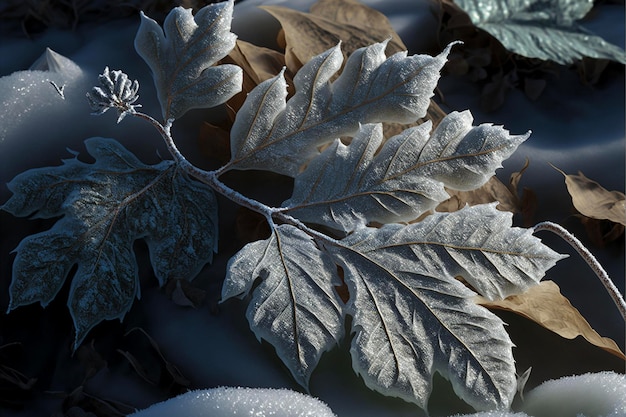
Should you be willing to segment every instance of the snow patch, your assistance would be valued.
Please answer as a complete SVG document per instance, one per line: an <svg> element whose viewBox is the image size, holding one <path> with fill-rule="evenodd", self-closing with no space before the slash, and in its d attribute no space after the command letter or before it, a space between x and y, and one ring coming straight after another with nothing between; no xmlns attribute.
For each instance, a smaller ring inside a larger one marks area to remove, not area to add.
<svg viewBox="0 0 626 417"><path fill-rule="evenodd" d="M535 417L569 417L573 416L596 417L626 417L626 375L612 372L600 372L566 377L555 380L546 381L525 395L525 401L522 407L523 411Z"/></svg>
<svg viewBox="0 0 626 417"><path fill-rule="evenodd" d="M190 391L175 398L154 405L146 409L132 414L127 417L194 417L204 415L214 417L229 417L237 415L245 415L259 417L336 417L334 413L323 403L317 399L297 392L285 389L261 389L221 387L213 389Z"/></svg>

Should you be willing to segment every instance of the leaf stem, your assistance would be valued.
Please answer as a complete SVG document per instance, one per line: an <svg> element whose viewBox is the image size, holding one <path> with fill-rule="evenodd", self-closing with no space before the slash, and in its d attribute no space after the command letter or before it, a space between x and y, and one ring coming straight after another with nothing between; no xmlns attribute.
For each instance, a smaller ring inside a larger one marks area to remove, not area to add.
<svg viewBox="0 0 626 417"><path fill-rule="evenodd" d="M552 222L546 221L537 224L533 228L533 233L544 230L553 232L564 240L578 252L580 256L584 259L600 280L611 297L621 314L623 319L626 321L626 302L615 285L599 262L587 248L571 233L561 226Z"/></svg>
<svg viewBox="0 0 626 417"><path fill-rule="evenodd" d="M214 171L206 171L201 169L190 163L178 149L171 135L171 129L174 119L169 119L164 126L158 121L152 117L144 113L133 111L131 114L147 121L155 127L162 137L170 153L179 167L186 173L212 188L217 192L239 205L245 207L263 215L267 220L271 227L275 226L274 219L279 220L284 223L289 224L303 231L314 238L329 244L338 245L339 241L327 235L309 227L297 219L284 213L284 208L280 207L270 207L256 200L250 198L229 187L218 179L223 171L221 168Z"/></svg>

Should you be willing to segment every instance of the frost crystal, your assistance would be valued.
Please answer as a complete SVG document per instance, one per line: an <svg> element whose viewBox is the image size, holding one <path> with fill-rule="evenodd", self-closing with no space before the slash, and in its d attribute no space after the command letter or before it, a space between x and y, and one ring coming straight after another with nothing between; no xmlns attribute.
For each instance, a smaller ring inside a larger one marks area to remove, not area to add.
<svg viewBox="0 0 626 417"><path fill-rule="evenodd" d="M98 115L102 114L111 108L116 108L118 112L118 123L129 113L135 113L135 107L141 107L141 105L133 105L139 97L138 93L139 85L137 80L131 81L125 73L120 70L109 71L109 67L105 67L104 72L99 76L100 86L93 87L91 91L87 93L90 106L94 112L91 114Z"/></svg>

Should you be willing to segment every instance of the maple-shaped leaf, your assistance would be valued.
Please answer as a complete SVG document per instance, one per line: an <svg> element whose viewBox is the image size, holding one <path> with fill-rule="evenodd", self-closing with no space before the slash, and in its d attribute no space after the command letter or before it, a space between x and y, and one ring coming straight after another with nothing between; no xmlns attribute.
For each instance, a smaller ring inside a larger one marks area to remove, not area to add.
<svg viewBox="0 0 626 417"><path fill-rule="evenodd" d="M247 317L253 331L259 339L264 339L272 344L297 381L304 386L308 385L309 378L318 363L322 353L336 346L343 333L343 319L342 302L333 287L342 284L336 274L336 268L327 254L321 251L307 234L290 225L282 225L275 228L270 238L248 244L230 260L222 292L222 299L248 295L257 279L261 279L261 283L252 291L252 298L247 311Z"/></svg>
<svg viewBox="0 0 626 417"><path fill-rule="evenodd" d="M166 18L162 28L153 20L141 13L141 24L135 38L135 48L151 69L162 111L165 120L178 118L190 109L213 107L226 101L241 90L242 80L242 71L238 66L226 64L217 66L212 66L225 56L235 47L236 35L230 32L234 1L230 0L222 3L211 4L202 8L193 17L191 9L180 7L173 8Z"/></svg>
<svg viewBox="0 0 626 417"><path fill-rule="evenodd" d="M473 119L469 110L461 113L454 112L445 117L431 135L431 121L406 130L402 133L387 140L378 153L378 149L383 140L381 125L364 125L348 146L337 140L309 164L306 170L296 177L292 198L283 203L289 214L305 221L324 225L345 231L351 231L370 222L384 223L409 221L417 218L449 197L443 186L459 190L472 190L483 185L526 138L529 134L519 136L511 135L501 127L485 124L476 127L472 126Z"/></svg>
<svg viewBox="0 0 626 417"><path fill-rule="evenodd" d="M70 289L68 304L76 329L75 349L92 327L106 319L122 318L140 293L133 242L142 238L147 242L154 271L161 285L171 278L193 278L205 264L211 261L217 244L217 204L212 189L187 177L173 161L164 161L156 165L143 164L119 143L111 139L92 138L85 141L86 150L96 159L92 165L75 159L65 160L62 166L28 170L16 177L7 185L14 194L1 208L17 216L48 218L62 216L50 230L24 238L16 249L11 286L9 311L23 305L38 302L44 307L57 295L73 266L78 265Z"/></svg>
<svg viewBox="0 0 626 417"><path fill-rule="evenodd" d="M343 57L339 45L315 57L301 68L294 78L296 94L286 102L286 84L282 73L277 76L258 85L250 94L237 115L231 131L231 160L224 169L263 169L295 177L302 165L318 154L318 147L344 135L352 135L358 131L360 124L386 121L408 123L425 116L439 76L439 72L445 62L452 43L438 56L419 55L407 56L406 52L397 53L388 58L384 55L387 41L356 50L349 58L341 74L335 81L330 81L343 64Z"/></svg>
<svg viewBox="0 0 626 417"><path fill-rule="evenodd" d="M474 293L454 277L460 276L480 292L491 298L521 291L539 281L546 270L562 257L545 246L526 229L511 228L512 214L497 211L492 204L465 208L455 213L431 215L419 223L406 226L397 224L386 225L379 229L361 228L341 241L341 245L324 245L334 258L340 262L350 294L345 313L353 317L352 330L355 334L351 349L354 367L369 387L387 395L400 397L426 408L432 385L433 373L437 371L450 380L456 393L476 409L506 409L511 405L516 385L514 362L511 351L512 344L499 318L473 302Z"/></svg>

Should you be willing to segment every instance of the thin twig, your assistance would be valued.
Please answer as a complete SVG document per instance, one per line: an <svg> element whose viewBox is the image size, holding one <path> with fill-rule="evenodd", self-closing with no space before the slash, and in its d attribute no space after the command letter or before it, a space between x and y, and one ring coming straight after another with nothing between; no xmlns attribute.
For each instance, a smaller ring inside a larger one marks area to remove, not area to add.
<svg viewBox="0 0 626 417"><path fill-rule="evenodd" d="M600 280L613 300L623 318L626 322L626 302L615 285L599 262L583 244L573 235L563 227L555 223L546 221L538 224L533 227L533 233L544 230L552 232L559 236L574 248L587 263L591 268Z"/></svg>
<svg viewBox="0 0 626 417"><path fill-rule="evenodd" d="M274 218L284 223L289 224L305 232L310 236L323 242L333 245L339 244L337 240L327 235L309 227L297 219L284 213L284 208L278 207L270 207L256 200L250 198L229 187L218 179L222 169L214 171L206 171L201 169L190 163L178 149L171 135L171 127L174 119L168 120L164 126L159 121L144 113L138 112L133 110L128 113L147 121L155 127L162 137L166 144L168 150L180 168L189 175L200 181L237 204L263 215L267 219L269 226L274 227Z"/></svg>

